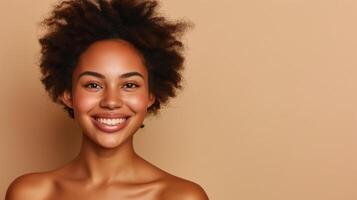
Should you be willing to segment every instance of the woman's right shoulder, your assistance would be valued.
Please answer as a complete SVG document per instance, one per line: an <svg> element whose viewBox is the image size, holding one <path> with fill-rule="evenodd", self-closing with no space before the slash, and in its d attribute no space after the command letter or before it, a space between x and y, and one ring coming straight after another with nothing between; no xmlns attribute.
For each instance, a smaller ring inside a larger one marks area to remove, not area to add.
<svg viewBox="0 0 357 200"><path fill-rule="evenodd" d="M43 172L41 173L32 173L23 175L15 179L10 185L7 190L5 200L24 200L22 199L31 200L40 200L45 199L52 190L53 184L53 180L52 176L50 172Z"/></svg>

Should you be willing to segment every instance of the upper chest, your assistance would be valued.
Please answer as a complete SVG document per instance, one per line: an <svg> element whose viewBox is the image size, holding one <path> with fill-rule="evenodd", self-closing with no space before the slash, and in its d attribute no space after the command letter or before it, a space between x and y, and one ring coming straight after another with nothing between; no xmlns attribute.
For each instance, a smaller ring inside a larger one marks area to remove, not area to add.
<svg viewBox="0 0 357 200"><path fill-rule="evenodd" d="M159 200L162 193L165 187L165 184L157 182L152 183L138 184L109 184L93 187L85 184L70 182L62 183L56 184L48 199L55 200L77 200L81 199L92 200L147 200Z"/></svg>

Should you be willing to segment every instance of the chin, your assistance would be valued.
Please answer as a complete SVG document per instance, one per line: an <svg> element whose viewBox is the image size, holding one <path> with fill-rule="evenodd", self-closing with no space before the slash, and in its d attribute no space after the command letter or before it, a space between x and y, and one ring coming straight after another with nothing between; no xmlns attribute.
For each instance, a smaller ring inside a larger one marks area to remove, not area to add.
<svg viewBox="0 0 357 200"><path fill-rule="evenodd" d="M104 139L106 140L98 141L97 145L98 145L103 148L108 149L113 149L117 148L121 146L127 142L129 141L127 140L121 141L113 139L112 140L110 139Z"/></svg>

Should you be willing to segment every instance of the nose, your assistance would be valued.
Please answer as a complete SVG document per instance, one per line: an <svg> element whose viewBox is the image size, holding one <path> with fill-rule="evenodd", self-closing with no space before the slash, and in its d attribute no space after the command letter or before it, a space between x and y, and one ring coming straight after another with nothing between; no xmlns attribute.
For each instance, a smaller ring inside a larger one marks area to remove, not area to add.
<svg viewBox="0 0 357 200"><path fill-rule="evenodd" d="M122 100L120 96L119 91L114 88L107 88L104 93L103 96L103 97L100 102L100 107L105 108L112 110L113 109L120 108L122 105Z"/></svg>

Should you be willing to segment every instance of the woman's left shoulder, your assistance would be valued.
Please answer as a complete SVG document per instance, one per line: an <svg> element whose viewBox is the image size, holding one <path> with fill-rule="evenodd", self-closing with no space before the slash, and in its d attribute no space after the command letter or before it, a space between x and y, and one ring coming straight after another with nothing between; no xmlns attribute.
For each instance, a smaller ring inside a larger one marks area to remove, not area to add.
<svg viewBox="0 0 357 200"><path fill-rule="evenodd" d="M162 199L179 200L208 200L208 197L206 193L202 187L198 184L188 180L171 175L168 176L170 177L165 178L166 186L163 191L162 194Z"/></svg>

